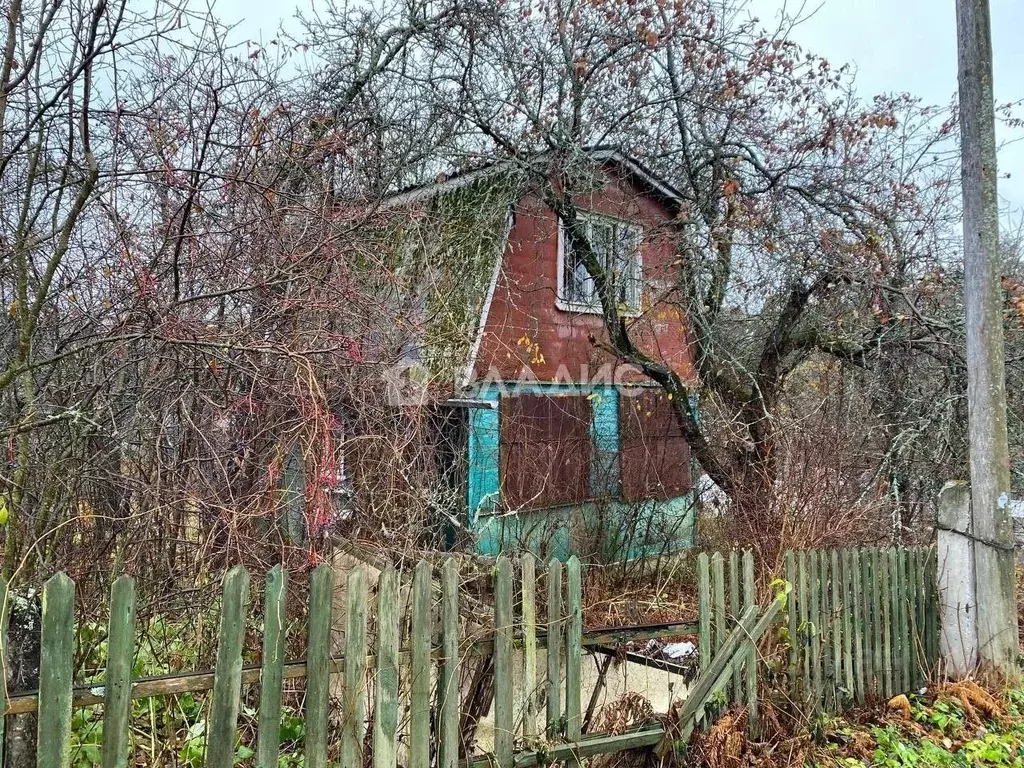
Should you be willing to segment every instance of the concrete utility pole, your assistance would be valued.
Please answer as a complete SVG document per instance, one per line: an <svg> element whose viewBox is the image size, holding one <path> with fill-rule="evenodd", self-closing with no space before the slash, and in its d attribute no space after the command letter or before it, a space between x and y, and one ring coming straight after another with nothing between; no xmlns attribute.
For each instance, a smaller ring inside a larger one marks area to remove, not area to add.
<svg viewBox="0 0 1024 768"><path fill-rule="evenodd" d="M971 498L977 608L978 662L983 666L1007 673L1015 671L1018 646L1012 523L1010 515L1010 479L1007 434L999 254L999 230L996 173L996 154L991 35L988 0L956 0L959 58L959 92L962 168L965 292L970 444Z"/></svg>

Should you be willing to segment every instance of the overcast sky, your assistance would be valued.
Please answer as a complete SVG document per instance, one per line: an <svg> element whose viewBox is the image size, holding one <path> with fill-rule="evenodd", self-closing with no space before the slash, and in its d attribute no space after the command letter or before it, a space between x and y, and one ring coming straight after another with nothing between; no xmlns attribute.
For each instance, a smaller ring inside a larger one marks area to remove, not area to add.
<svg viewBox="0 0 1024 768"><path fill-rule="evenodd" d="M791 13L809 17L798 26L793 37L805 48L829 59L833 64L850 63L855 67L858 90L865 98L883 92L908 92L935 104L946 105L956 92L957 64L954 0L806 0L750 0L750 11L770 27L784 5ZM1024 99L1024 43L1020 42L1024 23L1024 0L991 0L994 56L994 81L997 100L1009 102ZM299 1L283 0L278 4L261 4L246 0L217 0L216 13L226 23L238 22L237 39L249 38L266 41L273 37L282 19L288 27ZM1000 196L1006 209L1024 209L1024 139L1024 132L1014 136L1002 130L999 173L1010 177L1000 179ZM314 0L299 0L308 9Z"/></svg>
<svg viewBox="0 0 1024 768"><path fill-rule="evenodd" d="M957 62L955 0L808 0L803 14L811 16L797 27L793 37L804 47L831 60L835 64L847 62L855 66L858 92L865 97L884 92L911 93L930 103L946 105L954 96L957 86ZM1024 28L1024 2L1020 0L989 0L992 18L995 92L997 101L1010 102L1024 99L1024 45L1021 41L1021 32ZM1024 140L1024 134L1000 130L1001 148L999 159L1000 175L1011 174L1008 179L1000 179L1000 195L1006 207L1024 208ZM751 0L751 10L768 25L784 5L792 14L802 6L794 0Z"/></svg>

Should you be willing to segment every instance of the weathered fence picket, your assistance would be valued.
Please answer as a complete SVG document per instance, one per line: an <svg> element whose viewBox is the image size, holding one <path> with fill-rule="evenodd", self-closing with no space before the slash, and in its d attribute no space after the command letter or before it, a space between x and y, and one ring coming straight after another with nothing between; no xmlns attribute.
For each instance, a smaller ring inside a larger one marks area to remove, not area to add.
<svg viewBox="0 0 1024 768"><path fill-rule="evenodd" d="M365 570L357 567L348 574L346 589L346 632L345 637L346 649L344 667L344 687L342 703L342 728L340 750L340 760L342 768L363 768L363 746L365 735L365 692L367 659L365 651L367 640L367 584Z"/></svg>
<svg viewBox="0 0 1024 768"><path fill-rule="evenodd" d="M40 657L37 762L38 768L64 768L69 762L71 706L75 622L74 617L74 583L64 573L58 573L49 579L43 587Z"/></svg>
<svg viewBox="0 0 1024 768"><path fill-rule="evenodd" d="M561 706L561 663L563 602L561 589L562 581L562 564L556 560L551 561L548 571L547 641L546 648L548 674L547 685L547 731L549 739L560 737L560 727L562 715Z"/></svg>
<svg viewBox="0 0 1024 768"><path fill-rule="evenodd" d="M458 574L454 560L447 560L442 569L442 606L441 667L437 691L439 718L439 768L456 768L458 761L458 735L459 719L458 696L458 666L459 662L458 647L459 616L458 609Z"/></svg>
<svg viewBox="0 0 1024 768"><path fill-rule="evenodd" d="M234 764L235 738L241 691L242 654L249 597L249 573L241 567L234 567L225 577L223 585L218 647L215 666L215 675L207 740L206 765L212 768L229 768ZM45 699L40 689L40 703Z"/></svg>
<svg viewBox="0 0 1024 768"><path fill-rule="evenodd" d="M330 704L329 697L329 662L331 654L333 571L327 564L321 564L313 570L310 582L306 681L306 768L326 768L328 752L328 721Z"/></svg>
<svg viewBox="0 0 1024 768"><path fill-rule="evenodd" d="M7 672L6 667L7 645L7 625L10 608L8 585L7 579L0 574L0 681L4 682L0 687L0 713L6 712L7 706ZM5 723L5 718L0 714L0 766L4 765Z"/></svg>
<svg viewBox="0 0 1024 768"><path fill-rule="evenodd" d="M108 630L108 656L104 680L104 714L103 737L101 761L103 768L126 768L128 755L129 720L131 705L131 679L134 659L135 607L134 581L128 576L122 575L113 584L110 600Z"/></svg>
<svg viewBox="0 0 1024 768"><path fill-rule="evenodd" d="M711 590L709 556L703 552L698 555L697 562L697 578L699 618L698 631L698 650L699 662L701 670L705 670L710 663L712 654L711 615Z"/></svg>
<svg viewBox="0 0 1024 768"><path fill-rule="evenodd" d="M412 592L412 612L410 638L411 654L409 758L409 768L430 768L430 701L432 628L431 605L431 570L429 562L420 561L415 568Z"/></svg>
<svg viewBox="0 0 1024 768"><path fill-rule="evenodd" d="M809 569L808 573L809 593L809 616L808 629L810 641L811 695L811 701L814 706L820 708L822 702L823 692L821 660L821 629L822 625L821 594L820 552L811 551L808 558Z"/></svg>
<svg viewBox="0 0 1024 768"><path fill-rule="evenodd" d="M790 552L785 554L786 574L794 588L788 608L790 690L795 699L817 708L840 710L849 705L912 690L920 686L937 664L938 645L935 636L937 617L934 548L885 549Z"/></svg>
<svg viewBox="0 0 1024 768"><path fill-rule="evenodd" d="M265 592L263 654L260 684L260 702L258 716L258 730L256 756L257 768L277 768L279 757L279 741L284 658L286 651L286 619L287 575L280 566L276 566L267 574Z"/></svg>
<svg viewBox="0 0 1024 768"><path fill-rule="evenodd" d="M495 637L494 642L494 754L498 768L511 768L513 757L513 744L514 730L512 651L513 646L512 587L512 569L508 557L498 557L495 577L494 610Z"/></svg>
<svg viewBox="0 0 1024 768"><path fill-rule="evenodd" d="M740 588L739 553L734 550L729 553L729 606L731 622L735 622L743 614L740 605ZM742 688L741 670L738 665L733 669L732 694L732 702L738 702L743 699Z"/></svg>
<svg viewBox="0 0 1024 768"><path fill-rule="evenodd" d="M565 705L566 727L566 736L568 740L575 742L580 740L582 723L581 705L582 689L582 583L581 564L577 557L573 555L566 564L567 586L566 617L566 698Z"/></svg>
<svg viewBox="0 0 1024 768"><path fill-rule="evenodd" d="M866 656L865 649L869 647L864 638L869 629L863 608L864 582L864 568L863 553L861 549L857 548L850 551L853 605L851 611L851 626L853 634L854 676L854 699L857 704L863 704L866 697L867 678L870 674L870 664Z"/></svg>
<svg viewBox="0 0 1024 768"><path fill-rule="evenodd" d="M854 665L853 615L856 605L853 600L853 550L846 549L840 553L841 589L842 614L841 619L842 645L841 654L843 666L843 685L845 698L853 698L856 684L855 680Z"/></svg>
<svg viewBox="0 0 1024 768"><path fill-rule="evenodd" d="M751 738L755 738L758 716L758 662L757 647L755 643L749 643L747 658L745 662L745 678L744 682L746 697L745 701L748 712L748 732ZM742 614L756 607L754 563L753 554L749 551L744 551L742 558L742 591L743 595Z"/></svg>
<svg viewBox="0 0 1024 768"><path fill-rule="evenodd" d="M399 684L398 669L399 610L398 578L394 569L390 565L381 574L378 581L377 652L375 682L375 701L373 723L373 748L372 762L373 768L395 768L397 761L398 691Z"/></svg>
<svg viewBox="0 0 1024 768"><path fill-rule="evenodd" d="M537 697L536 693L537 663L536 589L535 559L531 553L525 553L521 560L521 605L523 632L523 677L522 686L523 737L528 742L535 740L537 736Z"/></svg>

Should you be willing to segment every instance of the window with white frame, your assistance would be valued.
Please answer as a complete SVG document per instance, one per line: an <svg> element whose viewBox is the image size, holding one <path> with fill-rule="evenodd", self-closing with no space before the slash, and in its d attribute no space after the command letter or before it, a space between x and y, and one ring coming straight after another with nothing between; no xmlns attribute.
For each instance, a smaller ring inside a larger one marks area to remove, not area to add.
<svg viewBox="0 0 1024 768"><path fill-rule="evenodd" d="M606 216L581 212L578 216L593 251L604 272L612 280L618 298L620 310L628 314L638 313L640 309L642 279L641 274L640 246L643 230L637 225ZM573 247L564 223L560 223L559 240L559 275L558 294L559 304L567 309L588 312L601 312L601 305L594 281L585 266L583 255Z"/></svg>

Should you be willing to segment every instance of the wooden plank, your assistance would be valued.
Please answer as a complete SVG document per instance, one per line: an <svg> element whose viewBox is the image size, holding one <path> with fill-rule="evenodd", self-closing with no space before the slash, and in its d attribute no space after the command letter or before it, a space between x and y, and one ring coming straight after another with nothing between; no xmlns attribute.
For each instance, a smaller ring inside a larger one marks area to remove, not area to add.
<svg viewBox="0 0 1024 768"><path fill-rule="evenodd" d="M430 726L431 706L430 697L432 632L431 609L431 565L422 559L415 567L412 588L412 611L410 644L411 650L409 734L409 768L430 768Z"/></svg>
<svg viewBox="0 0 1024 768"><path fill-rule="evenodd" d="M104 682L103 731L101 762L103 768L126 768L129 751L129 722L131 706L131 678L134 664L135 600L135 587L133 579L123 574L112 584L108 623L107 660Z"/></svg>
<svg viewBox="0 0 1024 768"><path fill-rule="evenodd" d="M896 599L896 617L898 621L893 638L893 649L896 654L895 666L898 671L893 677L900 681L896 686L896 693L900 693L910 690L909 640L910 634L907 621L908 615L906 597L906 592L908 584L906 576L906 549L902 547L893 550L896 569L896 578L893 582L893 594Z"/></svg>
<svg viewBox="0 0 1024 768"><path fill-rule="evenodd" d="M546 745L541 749L531 750L518 753L515 759L515 768L528 768L535 765L552 765L572 759L576 760L603 754L612 754L633 749L656 745L663 740L665 733L664 726L645 726L640 729L612 735L602 734L588 737L578 742ZM463 768L493 768L493 760L490 756L462 763Z"/></svg>
<svg viewBox="0 0 1024 768"><path fill-rule="evenodd" d="M242 677L241 673L246 621L248 611L250 580L248 572L240 565L230 569L224 578L214 682L207 738L206 765L210 768L231 768L234 761L237 721L240 702Z"/></svg>
<svg viewBox="0 0 1024 768"><path fill-rule="evenodd" d="M803 658L801 681L801 696L806 706L810 704L813 693L811 686L811 598L810 583L811 579L810 566L810 557L808 552L801 550L796 564L800 575L800 630L801 654Z"/></svg>
<svg viewBox="0 0 1024 768"><path fill-rule="evenodd" d="M63 768L69 764L70 748L71 701L75 628L74 611L74 583L65 573L57 573L46 582L43 589L39 684L39 709L37 727L37 768Z"/></svg>
<svg viewBox="0 0 1024 768"><path fill-rule="evenodd" d="M7 677L6 666L7 644L7 625L9 613L10 594L7 579L0 574L0 766L4 766L5 722L6 717L2 714L7 711Z"/></svg>
<svg viewBox="0 0 1024 768"><path fill-rule="evenodd" d="M901 657L901 613L900 582L898 563L898 549L891 547L885 551L886 564L889 569L890 638L890 647L892 675L892 685L889 695L895 695L903 691Z"/></svg>
<svg viewBox="0 0 1024 768"><path fill-rule="evenodd" d="M884 632L882 573L882 555L880 550L876 548L871 550L872 599L871 603L872 623L872 661L874 673L874 683L873 690L876 696L881 697L885 695L885 670L883 636Z"/></svg>
<svg viewBox="0 0 1024 768"><path fill-rule="evenodd" d="M915 673L915 688L923 687L926 683L928 678L925 637L926 618L926 580L925 571L926 551L925 547L916 547L913 560L915 577L914 591L915 613L915 655L914 659Z"/></svg>
<svg viewBox="0 0 1024 768"><path fill-rule="evenodd" d="M845 697L844 706L853 701L856 685L854 669L853 616L856 611L857 606L853 599L852 589L853 581L853 563L854 549L846 548L841 553L841 594L842 614L841 619L843 674Z"/></svg>
<svg viewBox="0 0 1024 768"><path fill-rule="evenodd" d="M349 571L346 583L346 615L344 683L340 749L340 763L343 768L363 768L363 750L366 728L367 610L367 579L365 566L359 566Z"/></svg>
<svg viewBox="0 0 1024 768"><path fill-rule="evenodd" d="M823 620L821 598L821 551L814 550L808 554L809 568L809 618L811 634L810 639L811 693L811 706L819 711L822 705L824 692L821 643L821 637Z"/></svg>
<svg viewBox="0 0 1024 768"><path fill-rule="evenodd" d="M548 570L547 655L548 678L547 685L547 727L549 739L561 737L561 673L562 625L563 618L562 583L562 564L556 559L550 562Z"/></svg>
<svg viewBox="0 0 1024 768"><path fill-rule="evenodd" d="M894 632L894 681L895 693L908 692L911 688L909 665L905 663L909 658L909 616L907 598L908 583L905 558L906 548L897 546L893 551L893 557L895 568L895 575L893 591L896 602L894 615L897 621Z"/></svg>
<svg viewBox="0 0 1024 768"><path fill-rule="evenodd" d="M394 568L389 565L381 574L378 581L377 643L374 711L373 724L373 768L396 768L397 759L398 693L398 655L399 609L398 579Z"/></svg>
<svg viewBox="0 0 1024 768"><path fill-rule="evenodd" d="M929 669L933 672L938 669L940 649L940 635L938 577L938 562L937 549L935 545L931 545L928 549L926 571L927 587L926 594L928 617L926 629L929 665Z"/></svg>
<svg viewBox="0 0 1024 768"><path fill-rule="evenodd" d="M538 735L537 660L536 591L536 561L532 553L525 553L521 559L521 596L523 633L524 665L522 691L523 736L530 744Z"/></svg>
<svg viewBox="0 0 1024 768"><path fill-rule="evenodd" d="M751 643L750 651L745 662L745 675L744 684L746 695L746 704L748 716L748 736L753 740L758 732L758 666L759 662L756 643ZM742 613L756 606L753 553L747 549L743 554L742 563L743 604Z"/></svg>
<svg viewBox="0 0 1024 768"><path fill-rule="evenodd" d="M830 558L830 639L832 651L832 686L834 711L838 711L842 706L845 685L843 677L842 618L845 611L845 606L842 600L842 578L839 561L839 550L833 549L829 552Z"/></svg>
<svg viewBox="0 0 1024 768"><path fill-rule="evenodd" d="M907 634L906 638L905 661L907 691L915 690L919 687L918 682L918 659L919 619L917 615L918 606L917 595L917 576L916 547L906 547L903 552L905 585L903 593L906 615L906 626Z"/></svg>
<svg viewBox="0 0 1024 768"><path fill-rule="evenodd" d="M819 550L819 581L820 619L821 625L819 630L822 674L822 693L821 697L822 707L828 711L835 711L835 679L832 652L833 643L832 630L832 617L831 570L829 552L825 550Z"/></svg>
<svg viewBox="0 0 1024 768"><path fill-rule="evenodd" d="M581 652L582 624L582 582L581 565L579 560L574 554L566 564L567 587L566 676L566 700L565 704L566 724L566 738L571 741L579 741L581 737L582 717L581 711L582 703L582 656Z"/></svg>
<svg viewBox="0 0 1024 768"><path fill-rule="evenodd" d="M909 568L910 550L902 546L897 552L900 581L899 597L900 601L900 631L903 635L900 639L900 674L902 681L901 691L907 692L913 688L913 669L909 660L913 657L913 634L911 616L913 605L910 594L913 583Z"/></svg>
<svg viewBox="0 0 1024 768"><path fill-rule="evenodd" d="M712 608L714 631L713 649L715 655L729 633L727 626L726 599L724 571L724 559L721 553L716 552L711 557L713 601Z"/></svg>
<svg viewBox="0 0 1024 768"><path fill-rule="evenodd" d="M698 627L698 652L700 669L704 671L710 663L713 653L711 618L711 599L710 566L708 555L702 552L698 555L697 561L698 608L699 612Z"/></svg>
<svg viewBox="0 0 1024 768"><path fill-rule="evenodd" d="M258 731L256 757L257 768L277 768L279 759L282 676L286 652L287 602L287 574L279 564L269 571L266 577L262 668L260 682L260 700L258 716Z"/></svg>
<svg viewBox="0 0 1024 768"><path fill-rule="evenodd" d="M811 685L810 662L810 620L811 612L809 608L809 579L808 552L801 550L798 556L799 594L800 642L802 660L801 681L801 697L803 702L808 705L811 700Z"/></svg>
<svg viewBox="0 0 1024 768"><path fill-rule="evenodd" d="M511 768L513 760L513 743L514 735L512 646L513 622L512 591L512 565L507 557L500 556L497 561L494 582L494 746L495 762L498 768Z"/></svg>
<svg viewBox="0 0 1024 768"><path fill-rule="evenodd" d="M333 589L333 569L326 563L316 567L311 574L308 614L308 639L306 659L307 668L305 710L306 740L305 768L326 768L328 749L328 720L330 704L330 671Z"/></svg>
<svg viewBox="0 0 1024 768"><path fill-rule="evenodd" d="M700 675L688 692L679 716L679 722L686 726L690 725L690 720L707 705L709 696L716 690L728 685L731 675L731 665L737 652L744 643L752 642L756 643L767 629L771 626L782 609L782 602L777 598L759 619L757 613L757 608L753 607L744 613L735 629L725 638L709 668Z"/></svg>
<svg viewBox="0 0 1024 768"><path fill-rule="evenodd" d="M697 635L699 631L699 623L689 622L667 622L669 623L629 626L614 628L599 628L585 629L582 638L582 645L586 648L597 646L617 645L632 641L673 638L683 635ZM538 635L538 648L546 648L546 640Z"/></svg>
<svg viewBox="0 0 1024 768"><path fill-rule="evenodd" d="M722 644L729 633L727 622L726 595L724 568L724 559L721 553L715 552L711 558L712 604L713 638L713 657L718 655ZM717 710L708 714L707 720L715 719L718 715Z"/></svg>
<svg viewBox="0 0 1024 768"><path fill-rule="evenodd" d="M740 605L740 584L739 553L734 550L729 553L729 625L734 626L742 613ZM738 705L743 701L742 680L742 672L741 665L737 664L734 668L734 672L732 684L732 696L731 700L734 705Z"/></svg>
<svg viewBox="0 0 1024 768"><path fill-rule="evenodd" d="M788 677L790 697L795 701L798 695L797 674L798 663L800 659L798 635L798 580L796 566L796 558L794 552L788 551L784 555L786 579L790 586L790 592L787 603L787 625L790 645L789 652Z"/></svg>
<svg viewBox="0 0 1024 768"><path fill-rule="evenodd" d="M903 561L905 586L903 592L906 635L904 653L905 682L907 692L917 689L916 677L917 678L915 658L916 632L917 621L915 613L917 607L916 592L916 576L914 566L914 548L905 548L903 552Z"/></svg>
<svg viewBox="0 0 1024 768"><path fill-rule="evenodd" d="M442 635L441 639L442 647L441 667L437 689L439 720L438 768L456 768L458 761L459 713L459 654L458 650L459 636L459 583L457 566L454 558L448 558L442 568Z"/></svg>
<svg viewBox="0 0 1024 768"><path fill-rule="evenodd" d="M883 686L884 677L882 659L881 586L880 579L878 575L880 560L877 548L871 548L867 553L869 564L870 579L865 581L865 586L870 588L868 607L870 623L870 659L872 674L869 684L870 698L880 698L884 695Z"/></svg>
<svg viewBox="0 0 1024 768"><path fill-rule="evenodd" d="M863 705L866 693L867 670L865 649L866 645L865 640L869 627L865 620L864 605L867 599L867 594L864 590L863 583L864 565L862 559L864 554L860 548L853 548L851 553L852 598L853 602L851 612L851 628L853 635L854 699L857 705Z"/></svg>
<svg viewBox="0 0 1024 768"><path fill-rule="evenodd" d="M925 678L924 674L923 631L924 624L923 605L923 550L919 547L914 547L908 553L909 599L911 623L911 654L912 688L917 689L923 685Z"/></svg>
<svg viewBox="0 0 1024 768"><path fill-rule="evenodd" d="M894 631L893 600L894 563L891 556L892 549L888 549L879 553L879 567L881 592L882 626L883 680L883 697L888 698L895 694L893 661L894 657L892 640Z"/></svg>

